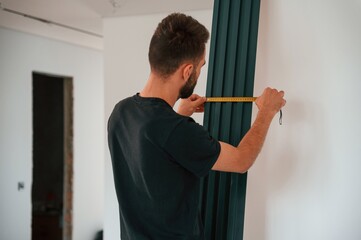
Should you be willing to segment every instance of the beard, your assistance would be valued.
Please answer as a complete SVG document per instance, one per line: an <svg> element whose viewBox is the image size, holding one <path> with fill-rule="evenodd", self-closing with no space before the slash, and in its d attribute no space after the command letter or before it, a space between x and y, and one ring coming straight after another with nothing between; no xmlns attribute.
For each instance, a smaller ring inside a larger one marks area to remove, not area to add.
<svg viewBox="0 0 361 240"><path fill-rule="evenodd" d="M189 97L193 94L194 89L196 85L197 79L195 71L194 70L188 80L182 88L180 89L179 94L179 98L184 99L185 99Z"/></svg>

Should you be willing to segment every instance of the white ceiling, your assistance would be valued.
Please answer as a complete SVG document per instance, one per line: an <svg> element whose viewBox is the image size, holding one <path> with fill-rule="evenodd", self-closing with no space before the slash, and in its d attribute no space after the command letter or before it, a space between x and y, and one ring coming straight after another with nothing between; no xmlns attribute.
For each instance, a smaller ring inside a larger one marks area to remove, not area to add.
<svg viewBox="0 0 361 240"><path fill-rule="evenodd" d="M166 12L180 12L196 10L212 9L213 5L213 0L0 0L1 8L8 9L19 12L39 18L96 34L97 35L102 35L102 22L103 18L107 18L134 15L152 14ZM0 26L36 34L45 35L40 33L44 27L43 25L51 25L15 14L8 11L0 11ZM60 30L58 26L51 28L50 31Z"/></svg>

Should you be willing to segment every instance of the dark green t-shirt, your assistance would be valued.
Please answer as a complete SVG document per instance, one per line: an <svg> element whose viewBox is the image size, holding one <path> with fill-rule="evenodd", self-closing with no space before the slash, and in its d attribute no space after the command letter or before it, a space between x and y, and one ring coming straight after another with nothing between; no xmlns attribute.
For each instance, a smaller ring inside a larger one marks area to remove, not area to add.
<svg viewBox="0 0 361 240"><path fill-rule="evenodd" d="M200 184L200 178L207 175L219 156L220 150L220 143L211 137L205 129L191 118L177 114L168 103L158 98L142 98L138 94L121 101L116 105L108 121L108 141L113 167L115 186L119 204L121 235L122 240L133 240L154 239L158 240L195 239L203 239L204 235L198 212Z"/></svg>

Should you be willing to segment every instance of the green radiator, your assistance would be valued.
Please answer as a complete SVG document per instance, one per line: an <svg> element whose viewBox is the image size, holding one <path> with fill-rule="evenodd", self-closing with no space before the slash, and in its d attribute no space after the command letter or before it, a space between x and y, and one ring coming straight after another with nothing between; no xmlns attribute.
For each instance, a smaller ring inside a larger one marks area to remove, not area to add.
<svg viewBox="0 0 361 240"><path fill-rule="evenodd" d="M253 94L257 40L260 0L215 0L213 18L206 96L213 97L238 96L252 96ZM212 172L202 181L201 202L201 211L207 240L214 239L220 240L233 239L242 240L243 236L247 174ZM252 103L205 103L204 125L210 132L213 137L236 146L251 126Z"/></svg>

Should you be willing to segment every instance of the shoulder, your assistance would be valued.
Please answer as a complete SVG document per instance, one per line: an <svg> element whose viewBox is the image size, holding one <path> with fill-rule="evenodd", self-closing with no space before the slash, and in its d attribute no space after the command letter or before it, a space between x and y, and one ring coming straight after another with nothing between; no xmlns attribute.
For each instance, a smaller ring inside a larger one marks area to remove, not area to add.
<svg viewBox="0 0 361 240"><path fill-rule="evenodd" d="M128 97L126 98L121 100L117 103L116 103L109 116L108 121L108 128L117 125L117 124L124 114L125 113L131 109L133 108L132 105L132 97Z"/></svg>
<svg viewBox="0 0 361 240"><path fill-rule="evenodd" d="M124 111L130 111L135 108L134 107L133 105L135 104L134 97L135 96L130 96L132 97L128 97L121 100L117 103L115 105L111 113L111 117L113 117L118 116L120 112L124 113Z"/></svg>
<svg viewBox="0 0 361 240"><path fill-rule="evenodd" d="M118 111L122 109L122 108L126 108L130 105L132 104L133 100L132 101L133 97L127 97L127 98L120 100L114 107L113 112L116 111Z"/></svg>

